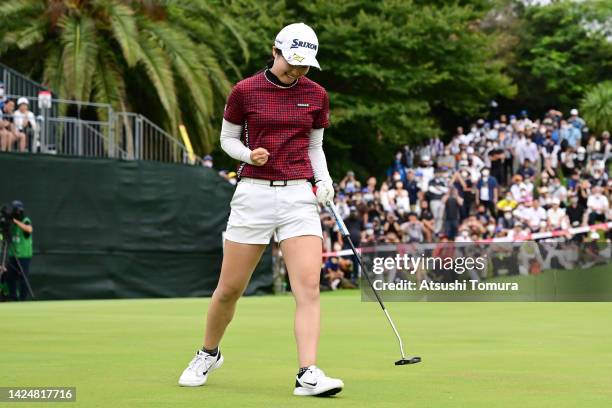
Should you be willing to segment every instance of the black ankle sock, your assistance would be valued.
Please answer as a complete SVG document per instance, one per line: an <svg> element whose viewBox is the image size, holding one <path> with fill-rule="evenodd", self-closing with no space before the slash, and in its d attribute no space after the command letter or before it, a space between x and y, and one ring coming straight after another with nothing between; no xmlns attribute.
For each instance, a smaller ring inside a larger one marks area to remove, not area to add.
<svg viewBox="0 0 612 408"><path fill-rule="evenodd" d="M301 377L308 369L308 367L301 367L298 372L298 377Z"/></svg>
<svg viewBox="0 0 612 408"><path fill-rule="evenodd" d="M213 356L216 356L218 354L219 348L217 347L211 350L209 350L204 347L203 346L201 350Z"/></svg>

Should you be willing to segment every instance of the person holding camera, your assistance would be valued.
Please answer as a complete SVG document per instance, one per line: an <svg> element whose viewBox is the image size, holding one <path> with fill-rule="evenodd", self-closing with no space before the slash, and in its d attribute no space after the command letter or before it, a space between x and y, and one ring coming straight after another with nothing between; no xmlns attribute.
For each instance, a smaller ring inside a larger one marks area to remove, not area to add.
<svg viewBox="0 0 612 408"><path fill-rule="evenodd" d="M30 218L25 215L24 207L21 201L16 200L11 203L12 209L13 222L10 228L10 233L8 247L8 258L6 276L6 281L8 288L8 294L9 300L26 300L28 293L28 287L26 281L29 271L31 261L33 254L33 227Z"/></svg>

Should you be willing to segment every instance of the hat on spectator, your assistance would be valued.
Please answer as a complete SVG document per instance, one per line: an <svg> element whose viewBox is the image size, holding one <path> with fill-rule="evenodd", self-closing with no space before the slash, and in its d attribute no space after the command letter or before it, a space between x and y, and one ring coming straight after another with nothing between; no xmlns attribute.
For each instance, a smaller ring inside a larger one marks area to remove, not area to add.
<svg viewBox="0 0 612 408"><path fill-rule="evenodd" d="M17 105L19 106L23 104L29 105L29 100L25 97L19 97L17 101Z"/></svg>
<svg viewBox="0 0 612 408"><path fill-rule="evenodd" d="M18 200L14 200L13 202L12 200L11 206L16 209L22 210L24 209L24 205L22 201Z"/></svg>
<svg viewBox="0 0 612 408"><path fill-rule="evenodd" d="M574 108L570 110L570 115L573 116L577 116L579 112L578 111L576 108Z"/></svg>
<svg viewBox="0 0 612 408"><path fill-rule="evenodd" d="M203 158L204 161L212 161L213 159L214 158L210 155L205 155Z"/></svg>

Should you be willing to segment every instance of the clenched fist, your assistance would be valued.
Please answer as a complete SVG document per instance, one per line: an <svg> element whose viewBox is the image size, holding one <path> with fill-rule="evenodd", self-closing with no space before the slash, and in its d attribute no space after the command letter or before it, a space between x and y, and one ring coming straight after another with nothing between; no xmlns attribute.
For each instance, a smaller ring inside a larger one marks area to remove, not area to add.
<svg viewBox="0 0 612 408"><path fill-rule="evenodd" d="M269 153L266 149L260 147L255 149L251 152L250 157L254 165L259 166L263 166L268 161Z"/></svg>

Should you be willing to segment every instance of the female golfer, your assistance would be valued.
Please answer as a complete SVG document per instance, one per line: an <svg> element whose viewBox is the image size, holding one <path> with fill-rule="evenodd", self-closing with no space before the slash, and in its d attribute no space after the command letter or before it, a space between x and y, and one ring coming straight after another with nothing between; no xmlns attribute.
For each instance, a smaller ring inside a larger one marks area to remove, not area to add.
<svg viewBox="0 0 612 408"><path fill-rule="evenodd" d="M233 89L227 101L221 133L221 146L228 155L242 162L238 172L240 180L233 197L225 237L224 255L219 281L208 310L204 342L179 379L181 386L199 386L205 384L208 374L221 366L224 360L219 347L224 331L232 319L237 301L244 291L252 274L273 234L277 236L287 267L292 291L296 300L295 329L299 366L295 383L294 396L334 395L343 389L343 381L329 378L315 365L320 327L319 283L322 254L322 234L317 202L324 204L333 199L334 192L322 147L323 129L328 127L329 99L325 89L305 77L310 66L320 68L316 59L318 40L314 31L303 23L287 25L278 34L272 48L273 64L263 71L238 83ZM317 188L316 197L309 181L314 178Z"/></svg>

